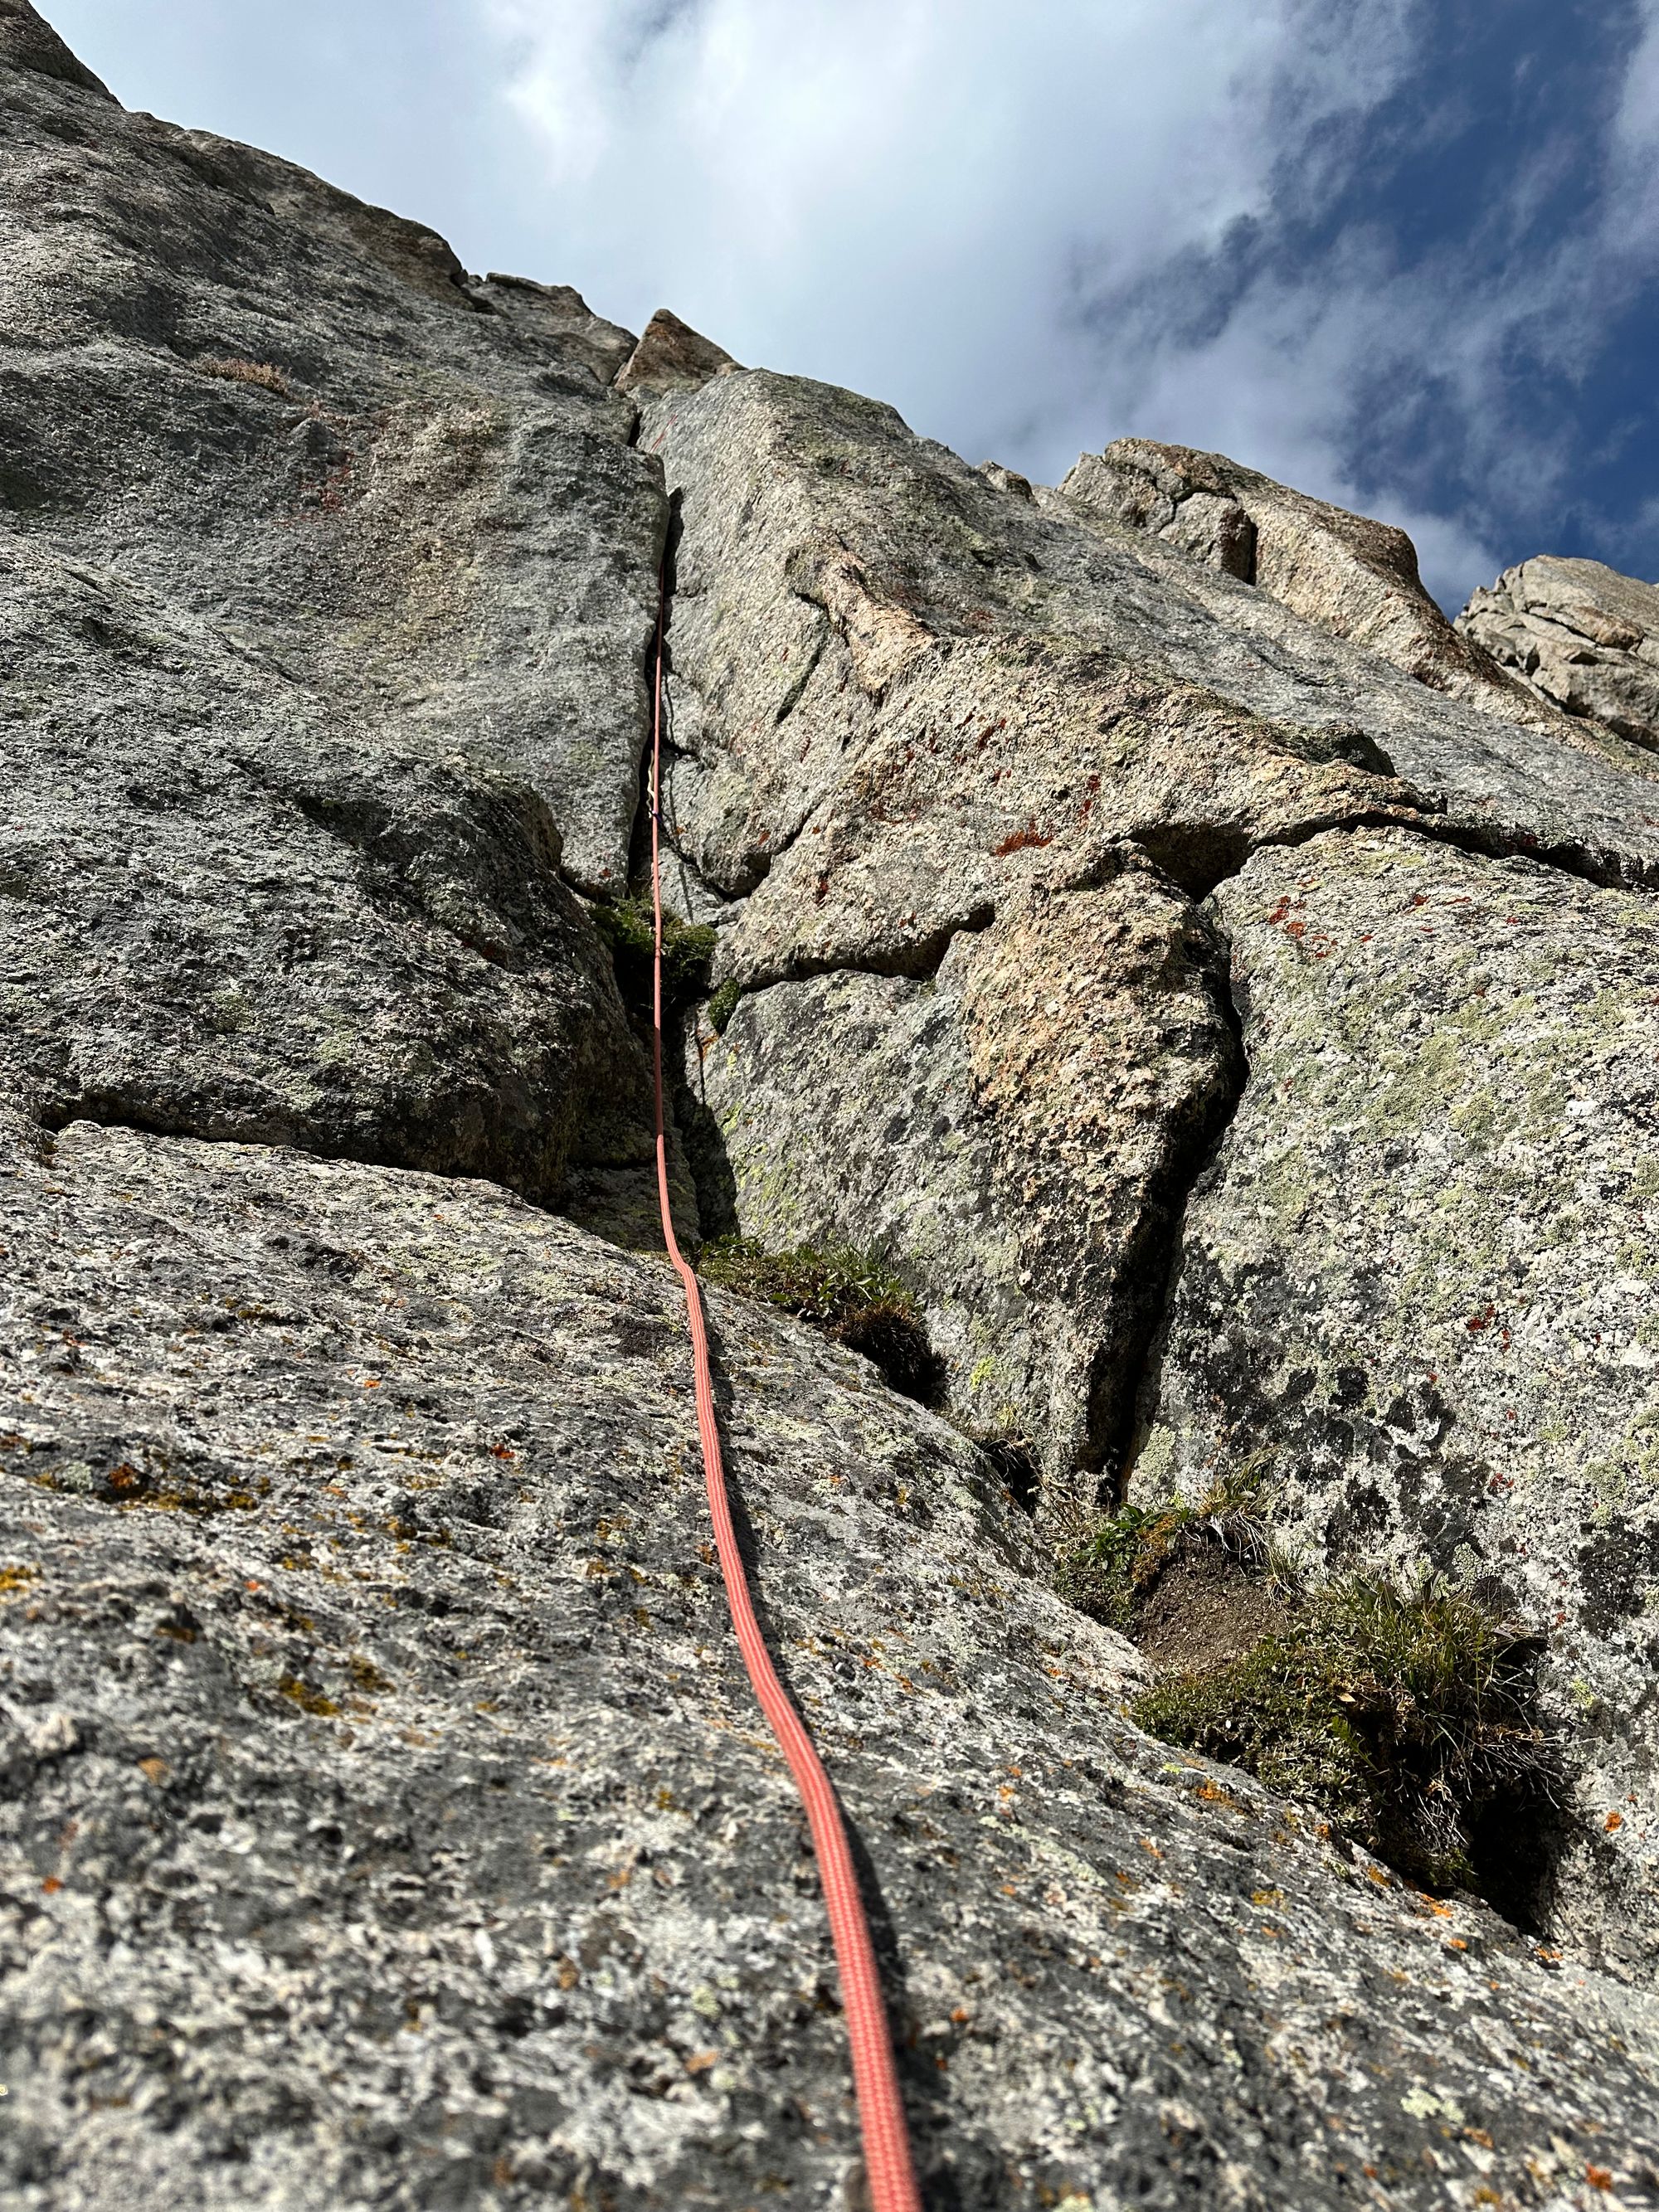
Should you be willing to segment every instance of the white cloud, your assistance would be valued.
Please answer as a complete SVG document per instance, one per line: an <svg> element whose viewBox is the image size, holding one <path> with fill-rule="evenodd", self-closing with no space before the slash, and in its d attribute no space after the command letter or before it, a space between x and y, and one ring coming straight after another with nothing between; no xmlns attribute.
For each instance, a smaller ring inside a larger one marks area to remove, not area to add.
<svg viewBox="0 0 1659 2212"><path fill-rule="evenodd" d="M1401 525L1415 538L1428 587L1452 610L1504 565L1592 529L1613 558L1652 562L1644 527L1579 514L1575 472L1584 468L1589 439L1571 395L1600 362L1611 326L1659 267L1659 0L1644 0L1640 36L1630 52L1605 135L1582 112L1518 152L1504 185L1449 241L1406 262L1382 231L1348 230L1314 264L1288 271L1272 259L1237 292L1218 328L1200 339L1152 315L1121 336L1110 368L1120 406L1146 434L1223 449L1304 489ZM1586 197L1577 219L1565 223L1549 205L1570 173ZM1459 502L1478 517L1473 524L1445 508ZM1498 519L1510 542L1498 550Z"/></svg>
<svg viewBox="0 0 1659 2212"><path fill-rule="evenodd" d="M1370 239L1350 239L1311 283L1261 276L1200 336L1189 326L1194 285L1236 227L1310 211L1346 173L1356 130L1407 74L1415 52L1410 0L1355 9L1277 0L1243 9L1234 0L1050 0L1025 9L964 0L478 0L489 24L514 53L509 100L543 149L561 266L599 302L636 321L667 303L740 356L873 392L975 459L988 453L1053 480L1080 451L1127 430L1220 448L1316 494L1381 514L1413 532L1431 588L1455 600L1498 563L1477 530L1358 474L1350 462L1355 397L1389 363L1402 405L1430 363L1473 422L1523 302L1471 296L1442 270L1401 273ZM1552 460L1538 445L1525 459L1534 483Z"/></svg>
<svg viewBox="0 0 1659 2212"><path fill-rule="evenodd" d="M1123 425L1110 419L1109 340L1079 314L1086 301L1127 292L1183 253L1215 248L1231 226L1267 211L1282 132L1333 120L1383 95L1406 57L1405 0L1354 12L1292 1L1040 0L1023 8L978 0L479 0L489 26L516 53L511 102L543 142L553 232L574 277L599 302L635 319L667 303L741 356L846 383L892 400L919 427L979 453L1055 465L1066 439L1097 445Z"/></svg>
<svg viewBox="0 0 1659 2212"><path fill-rule="evenodd" d="M1630 182L1651 185L1656 160L1659 160L1659 0L1640 0L1639 34L1630 60L1613 123L1612 146Z"/></svg>
<svg viewBox="0 0 1659 2212"><path fill-rule="evenodd" d="M122 97L298 157L350 189L436 224L471 264L579 284L596 307L635 326L666 303L744 358L846 384L894 402L919 430L1053 480L1079 452L1128 430L1221 449L1279 477L1412 527L1435 589L1454 601L1504 561L1562 540L1591 434L1571 398L1659 251L1659 0L1622 0L1633 44L1605 114L1580 110L1520 131L1498 188L1482 185L1444 246L1402 263L1383 222L1285 252L1378 158L1437 156L1467 125L1468 108L1424 62L1437 19L1430 0L291 0L277 12L220 0L46 0L46 11ZM1591 199L1562 233L1563 180L1592 180ZM1516 364L1553 380L1543 401L1517 398Z"/></svg>
<svg viewBox="0 0 1659 2212"><path fill-rule="evenodd" d="M1503 471L1522 474L1534 492L1560 463L1543 434L1528 438L1485 404L1501 379L1501 356L1515 318L1511 301L1448 282L1445 270L1400 270L1378 241L1359 238L1333 256L1312 281L1264 275L1244 289L1218 331L1201 342L1155 330L1131 332L1115 364L1121 407L1144 434L1225 452L1300 489L1406 527L1418 544L1425 582L1435 595L1459 605L1474 581L1497 574L1497 556L1480 534L1391 483L1376 462L1417 429L1425 374L1438 380L1437 417L1449 403L1462 464L1473 462L1489 483Z"/></svg>

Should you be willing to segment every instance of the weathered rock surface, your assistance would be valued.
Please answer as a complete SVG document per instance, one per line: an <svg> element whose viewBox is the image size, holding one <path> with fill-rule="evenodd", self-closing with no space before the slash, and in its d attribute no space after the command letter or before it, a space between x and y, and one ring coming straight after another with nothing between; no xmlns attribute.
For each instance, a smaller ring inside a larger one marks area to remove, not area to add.
<svg viewBox="0 0 1659 2212"><path fill-rule="evenodd" d="M0 493L9 532L163 596L175 612L233 630L233 648L280 671L304 720L310 692L366 743L503 768L538 792L565 837L565 866L585 890L621 880L636 799L645 672L665 515L659 470L629 445L632 409L602 385L631 343L569 292L471 280L434 233L356 202L276 158L124 112L84 73L52 64L52 36L21 0L0 15L0 64L7 66L0 273Z"/></svg>
<svg viewBox="0 0 1659 2212"><path fill-rule="evenodd" d="M1543 556L1528 561L1504 573L1492 587L1477 591L1458 618L1458 629L1534 693L1571 716L1589 718L1637 744L1659 749L1659 589L1590 560Z"/></svg>
<svg viewBox="0 0 1659 2212"><path fill-rule="evenodd" d="M1258 844L1293 843L1334 823L1395 819L1474 842L1550 849L1575 866L1646 880L1659 848L1659 795L1649 781L1435 694L1240 583L1050 500L1045 509L908 431L891 410L805 380L744 371L648 406L641 432L681 504L674 557L672 826L704 880L745 900L721 935L717 971L763 996L702 1054L702 1088L729 1149L704 1206L765 1237L791 1223L884 1247L936 1317L957 1412L1031 1437L1059 1497L1084 1494L1121 1448L1121 1407L1145 1339L1162 1226L1227 1103L1231 1048L1225 1010L1151 960L1121 987L1083 918L1106 884L1127 941L1190 948L1204 933L1174 894L1205 892ZM1042 983L977 995L968 981L1036 904L1047 911ZM996 1069L1019 1070L1018 1143L989 1090ZM1169 880L1124 866L1137 848ZM997 1199L985 1176L993 1159L1008 1167Z"/></svg>
<svg viewBox="0 0 1659 2212"><path fill-rule="evenodd" d="M1622 747L1620 768L1431 692L1272 600L1139 534L1009 493L907 428L891 410L808 380L754 371L724 375L647 406L640 434L683 502L675 569L676 815L693 859L711 882L754 896L732 939L732 972L747 980L851 963L901 969L928 963L948 930L982 907L994 885L1029 864L996 847L1025 831L1085 865L1109 843L1133 840L1188 887L1207 889L1259 842L1296 839L1341 819L1413 816L1459 836L1547 852L1613 878L1647 881L1659 867L1659 807L1649 757Z"/></svg>
<svg viewBox="0 0 1659 2212"><path fill-rule="evenodd" d="M1231 935L1250 1078L1234 1120L1190 1204L1133 1479L1137 1494L1198 1491L1252 1460L1268 1477L1276 1528L1323 1566L1423 1564L1489 1589L1520 1617L1548 1629L1547 1700L1579 1768L1577 1818L1551 1924L1629 1966L1659 1952L1659 915L1650 899L1588 888L1524 861L1476 859L1394 830L1324 836L1294 852L1262 852L1215 895L1217 919Z"/></svg>
<svg viewBox="0 0 1659 2212"><path fill-rule="evenodd" d="M1188 1183L1229 1109L1243 1074L1225 994L1226 949L1185 897L1126 848L1117 872L1087 888L1034 878L985 928L954 936L931 979L842 971L748 993L719 1038L702 1022L688 1044L688 1128L702 1109L719 1135L703 1145L705 1228L715 1226L723 1197L732 1223L770 1245L865 1243L901 1255L920 1284L931 1341L945 1363L950 1402L979 1431L1035 1447L1058 1499L1121 1455L1139 1356L1155 1317L1166 1247Z"/></svg>
<svg viewBox="0 0 1659 2212"><path fill-rule="evenodd" d="M1257 580L1257 529L1251 514L1237 495L1226 458L1128 437L1113 441L1100 455L1083 454L1062 482L1060 490L1080 507L1130 527L1153 534L1208 566L1252 584Z"/></svg>
<svg viewBox="0 0 1659 2212"><path fill-rule="evenodd" d="M494 1176L548 1200L569 1195L572 1167L607 1176L650 1158L648 1077L597 939L561 869L592 887L623 872L637 790L643 673L665 511L659 471L629 447L629 410L600 386L631 343L565 289L466 283L442 241L267 157L128 114L53 53L37 17L6 11L8 231L0 258L0 739L9 793L0 929L8 1032L0 1071L17 1103L49 1126L79 1115Z"/></svg>
<svg viewBox="0 0 1659 2212"><path fill-rule="evenodd" d="M714 375L730 373L739 366L725 350L692 329L666 308L656 312L615 376L617 389L644 399L681 390L696 390Z"/></svg>
<svg viewBox="0 0 1659 2212"><path fill-rule="evenodd" d="M79 1125L10 1176L3 1638L5 2195L21 2208L508 2205L840 2203L854 2145L829 1948L794 1799L732 1657L708 1548L678 1297L665 1266L620 1254L486 1186ZM1451 2190L1589 2204L1592 2167L1638 2203L1659 2156L1659 2026L1650 2002L1584 1971L1553 1969L1484 1907L1425 1901L1245 1784L1139 1739L1117 1715L1133 1655L1031 1581L1030 1535L953 1431L882 1390L865 1364L739 1302L714 1303L733 1455L772 1633L864 1843L892 1960L907 2093L933 2203L1439 2206Z"/></svg>
<svg viewBox="0 0 1659 2212"><path fill-rule="evenodd" d="M185 617L118 572L54 556L27 536L0 537L0 733L9 785L0 839L0 1079L15 1103L48 1127L82 1115L205 1136L250 1138L496 1178L548 1200L563 1194L571 1165L615 1166L646 1157L649 1127L648 1075L590 921L558 874L559 838L545 807L526 787L481 770L343 740L315 715L316 696L236 652L216 626Z"/></svg>
<svg viewBox="0 0 1659 2212"><path fill-rule="evenodd" d="M1257 586L1318 627L1376 653L1419 681L1498 715L1569 735L1476 640L1454 626L1421 584L1414 546L1406 532L1302 494L1221 455L1138 438L1123 438L1080 459L1059 488L1065 497L1087 512L1156 536L1202 563Z"/></svg>
<svg viewBox="0 0 1659 2212"><path fill-rule="evenodd" d="M664 311L637 343L566 288L463 272L441 240L263 155L124 112L21 0L0 0L6 226L0 248L0 958L7 1023L0 1058L0 2193L26 2209L678 2206L860 2201L830 1951L794 1799L740 1676L708 1548L678 1292L667 1271L544 1211L647 1234L649 1073L583 898L620 891L636 850L647 654L671 514L673 898L720 924L716 972L743 995L689 1021L679 1093L710 1226L880 1244L921 1292L959 1425L893 1396L861 1359L739 1300L714 1301L722 1410L769 1631L860 1831L931 2204L1633 2204L1659 2200L1659 2012L1632 1981L1652 1935L1654 976L1659 817L1652 753L1532 702L1527 725L1410 680L1411 607L1371 623L1399 548L1286 554L1282 599L1241 580L1237 489L1182 493L1181 543L917 439L872 402L738 365ZM1058 1601L1016 1468L962 1427L1030 1444L1051 1522L1115 1475L1159 1319L1139 1479L1191 1486L1223 1462L1273 1456L1285 1535L1496 1583L1553 1638L1544 1670L1580 1770L1538 1915L1564 1960L1469 1899L1425 1899L1255 1785L1148 1741L1123 1717L1142 1661Z"/></svg>

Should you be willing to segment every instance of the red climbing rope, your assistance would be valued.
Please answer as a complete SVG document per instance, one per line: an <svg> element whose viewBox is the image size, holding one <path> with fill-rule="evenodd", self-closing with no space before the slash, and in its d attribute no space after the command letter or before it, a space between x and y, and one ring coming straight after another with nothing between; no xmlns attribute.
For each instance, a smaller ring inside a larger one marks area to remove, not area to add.
<svg viewBox="0 0 1659 2212"><path fill-rule="evenodd" d="M806 1812L837 1960L872 2212L921 2212L872 1939L837 1801L810 1736L775 1672L752 1605L731 1516L714 1401L708 1338L697 1277L679 1248L673 1226L668 1182L663 1084L663 915L660 874L662 682L665 611L660 588L653 676L652 864L655 933L654 1036L656 1152L662 1227L668 1254L683 1282L692 1339L697 1419L709 1507L732 1624L752 1687L787 1759Z"/></svg>

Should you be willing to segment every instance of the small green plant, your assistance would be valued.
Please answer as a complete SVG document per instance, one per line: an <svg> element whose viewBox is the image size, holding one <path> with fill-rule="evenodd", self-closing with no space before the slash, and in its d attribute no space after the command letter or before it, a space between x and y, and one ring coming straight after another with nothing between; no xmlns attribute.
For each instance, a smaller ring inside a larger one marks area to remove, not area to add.
<svg viewBox="0 0 1659 2212"><path fill-rule="evenodd" d="M1376 1574L1335 1581L1304 1599L1283 1630L1264 1638L1240 1659L1160 1682L1137 1700L1133 1717L1148 1733L1246 1769L1271 1787L1311 1802L1354 1839L1427 1888L1491 1886L1475 1863L1478 1832L1494 1812L1519 1817L1557 1797L1559 1750L1533 1717L1533 1677L1538 1644L1468 1595L1431 1577L1407 1585Z"/></svg>
<svg viewBox="0 0 1659 2212"><path fill-rule="evenodd" d="M1122 1632L1131 1629L1137 1607L1162 1575L1182 1553L1216 1543L1249 1565L1278 1579L1289 1579L1289 1571L1272 1550L1261 1516L1266 1469L1251 1459L1221 1478L1194 1504L1175 1498L1149 1507L1126 1503L1062 1550L1053 1577L1058 1593L1088 1615Z"/></svg>
<svg viewBox="0 0 1659 2212"><path fill-rule="evenodd" d="M1101 1520L1090 1533L1066 1548L1060 1556L1054 1577L1057 1593L1091 1617L1121 1631L1130 1626L1136 1599L1167 1558L1171 1540L1192 1516L1190 1508L1176 1506L1153 1510L1128 1504Z"/></svg>
<svg viewBox="0 0 1659 2212"><path fill-rule="evenodd" d="M894 1389L928 1404L938 1396L940 1382L939 1363L931 1349L915 1300L903 1283L875 1255L847 1248L822 1249L804 1246L774 1253L745 1237L732 1236L705 1243L697 1260L698 1273L711 1285L776 1306L818 1327L827 1334L872 1359Z"/></svg>
<svg viewBox="0 0 1659 2212"><path fill-rule="evenodd" d="M723 1035L742 995L742 986L734 979L729 979L715 990L708 1002L707 1011L709 1024L715 1033Z"/></svg>
<svg viewBox="0 0 1659 2212"><path fill-rule="evenodd" d="M631 896L612 905L597 904L591 910L596 927L610 946L617 982L626 1003L647 1015L653 1004L655 936L653 909L648 902ZM706 990L715 944L715 933L711 925L690 925L673 915L664 915L663 975L665 1011L690 1003Z"/></svg>
<svg viewBox="0 0 1659 2212"><path fill-rule="evenodd" d="M293 390L286 376L272 365L238 357L203 356L193 364L200 374L261 388L285 398L293 398Z"/></svg>

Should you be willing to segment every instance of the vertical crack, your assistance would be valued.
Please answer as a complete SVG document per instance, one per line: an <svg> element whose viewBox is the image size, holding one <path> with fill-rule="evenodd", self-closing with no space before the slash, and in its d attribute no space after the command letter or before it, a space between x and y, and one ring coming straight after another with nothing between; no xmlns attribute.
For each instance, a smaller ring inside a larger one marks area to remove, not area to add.
<svg viewBox="0 0 1659 2212"><path fill-rule="evenodd" d="M1247 1090L1250 1073L1241 1009L1232 984L1232 940L1218 927L1214 933L1225 959L1211 971L1213 1003L1230 1041L1218 1085L1168 1170L1162 1191L1149 1202L1124 1268L1124 1279L1146 1285L1146 1297L1133 1300L1117 1342L1101 1346L1091 1377L1089 1409L1090 1461L1099 1474L1098 1504L1112 1507L1124 1503L1133 1466L1155 1414L1163 1355L1182 1260L1186 1222L1193 1194L1216 1163Z"/></svg>

